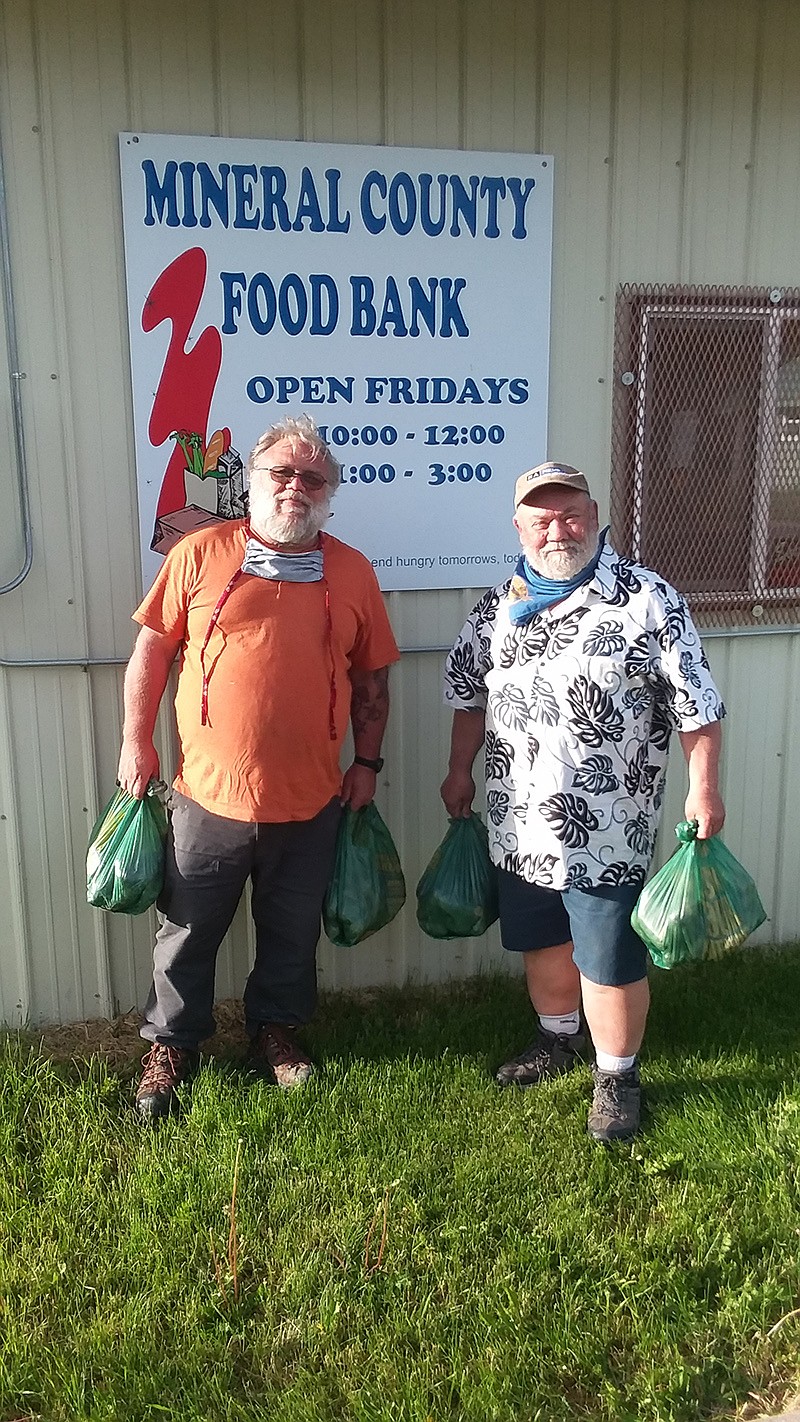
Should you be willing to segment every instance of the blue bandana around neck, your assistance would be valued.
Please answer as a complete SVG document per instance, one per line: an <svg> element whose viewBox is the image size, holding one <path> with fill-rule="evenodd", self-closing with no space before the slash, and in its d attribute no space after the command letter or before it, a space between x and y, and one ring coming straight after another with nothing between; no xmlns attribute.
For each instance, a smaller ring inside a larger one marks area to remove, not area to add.
<svg viewBox="0 0 800 1422"><path fill-rule="evenodd" d="M563 599L579 587L590 581L594 574L603 548L607 528L599 533L597 550L589 563L572 578L565 581L550 579L535 571L528 562L524 554L519 558L509 589L509 617L513 625L524 626L543 610Z"/></svg>

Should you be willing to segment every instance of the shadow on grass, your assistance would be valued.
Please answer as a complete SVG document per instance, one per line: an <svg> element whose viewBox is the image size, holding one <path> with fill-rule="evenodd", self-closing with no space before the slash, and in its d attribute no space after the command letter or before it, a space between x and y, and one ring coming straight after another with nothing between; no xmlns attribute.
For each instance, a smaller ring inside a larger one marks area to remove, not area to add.
<svg viewBox="0 0 800 1422"><path fill-rule="evenodd" d="M787 1062L799 1049L795 1006L800 997L800 944L781 949L746 949L719 962L690 965L669 973L652 970L652 1005L643 1055L654 1076L647 1089L654 1102L674 1104L680 1097L713 1090L723 1083L775 1093L785 1081ZM522 979L490 974L456 983L363 990L359 992L323 994L316 1019L302 1035L321 1066L336 1060L345 1068L358 1062L388 1062L412 1059L441 1060L445 1055L471 1061L487 1072L525 1046L535 1033L535 1019ZM3 1053L50 1056L49 1067L65 1084L105 1072L109 1107L115 1096L128 1100L145 1044L138 1039L135 1013L106 1026L118 1043L114 1058L76 1042L69 1055L52 1058L48 1034L8 1033ZM227 1003L218 1006L219 1036L204 1048L202 1065L228 1080L257 1081L244 1067L245 1044L239 1004ZM739 1058L724 1071L720 1058ZM121 1041L120 1022L126 1029Z"/></svg>
<svg viewBox="0 0 800 1422"><path fill-rule="evenodd" d="M743 1100L752 1102L757 1098L763 1103L779 1099L784 1091L789 1073L788 1065L783 1069L773 1066L767 1068L749 1071L732 1070L723 1074L712 1074L701 1071L695 1072L687 1064L687 1074L677 1079L661 1080L645 1072L643 1080L649 1111L653 1113L661 1108L672 1109L701 1097L708 1102L716 1097L722 1107L732 1107L734 1097L741 1096Z"/></svg>
<svg viewBox="0 0 800 1422"><path fill-rule="evenodd" d="M369 1060L393 1059L399 1056L439 1057L446 1051L483 1062L519 1050L533 1035L535 1019L522 981L499 976L487 976L445 986L379 990L354 995L332 994L323 999L315 1026L308 1035L325 1055L357 1056ZM754 1055L766 1063L798 1049L796 1004L800 996L800 946L777 950L748 950L718 962L691 965L668 973L652 970L652 1005L646 1040L647 1056L682 1059L686 1057L714 1058L732 1051Z"/></svg>

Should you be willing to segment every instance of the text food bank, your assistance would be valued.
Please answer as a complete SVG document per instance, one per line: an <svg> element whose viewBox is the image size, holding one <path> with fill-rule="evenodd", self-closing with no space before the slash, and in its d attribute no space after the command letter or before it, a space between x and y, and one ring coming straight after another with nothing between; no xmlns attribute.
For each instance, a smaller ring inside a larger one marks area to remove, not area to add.
<svg viewBox="0 0 800 1422"><path fill-rule="evenodd" d="M342 303L336 282L329 274L311 274L307 279L290 272L278 281L261 271L248 278L244 272L220 272L223 294L222 334L237 334L240 320L246 319L253 332L261 337L271 333L276 324L292 337L306 330L309 335L329 336L338 328ZM370 276L350 276L347 323L351 336L418 337L424 329L433 337L469 336L469 327L459 303L468 283L463 278L431 277L424 283L414 275L401 284L391 275L386 277L379 292Z"/></svg>

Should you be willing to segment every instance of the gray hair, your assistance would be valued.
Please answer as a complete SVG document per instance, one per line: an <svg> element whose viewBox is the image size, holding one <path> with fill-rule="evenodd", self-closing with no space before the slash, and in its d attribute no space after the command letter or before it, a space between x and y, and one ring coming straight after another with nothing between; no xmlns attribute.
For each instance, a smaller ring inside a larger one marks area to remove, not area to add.
<svg viewBox="0 0 800 1422"><path fill-rule="evenodd" d="M341 481L341 465L335 458L329 446L321 437L317 426L313 419L303 412L298 416L288 416L270 427L259 437L248 459L248 475L251 476L255 465L265 451L282 440L288 440L294 449L300 444L311 448L315 455L321 456L329 471L328 483L335 489Z"/></svg>

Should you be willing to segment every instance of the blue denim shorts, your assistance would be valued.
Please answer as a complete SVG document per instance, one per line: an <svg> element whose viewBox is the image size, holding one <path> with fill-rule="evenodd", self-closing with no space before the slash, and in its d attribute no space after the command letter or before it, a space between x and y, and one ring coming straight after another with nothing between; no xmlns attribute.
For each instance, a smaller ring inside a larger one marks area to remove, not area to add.
<svg viewBox="0 0 800 1422"><path fill-rule="evenodd" d="M635 885L605 885L586 889L570 888L559 892L529 882L498 867L498 877L501 937L504 948L513 952L534 951L572 941L573 959L581 974L590 981L601 985L620 986L646 978L648 957L645 945L631 927L630 916L642 887Z"/></svg>

